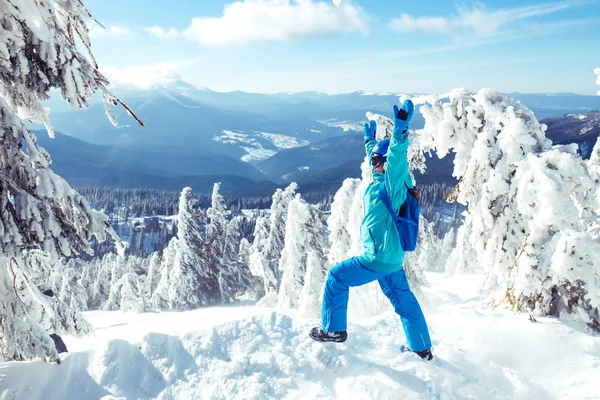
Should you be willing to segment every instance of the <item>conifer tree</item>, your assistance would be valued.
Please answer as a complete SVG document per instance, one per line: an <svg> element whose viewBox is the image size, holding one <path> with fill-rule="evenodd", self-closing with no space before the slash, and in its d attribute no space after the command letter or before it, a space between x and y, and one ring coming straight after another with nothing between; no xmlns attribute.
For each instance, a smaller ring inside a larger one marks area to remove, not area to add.
<svg viewBox="0 0 600 400"><path fill-rule="evenodd" d="M274 296L276 297L278 292L281 281L281 272L279 269L279 262L284 245L288 205L295 195L297 184L293 181L285 190L277 189L273 196L273 199L269 214L268 225L263 221L257 221L257 226L255 232L255 242L258 238L257 246L253 246L253 251L250 258L250 268L253 274L261 279L264 284L265 295ZM265 233L261 231L268 228L268 236L263 239Z"/></svg>
<svg viewBox="0 0 600 400"><path fill-rule="evenodd" d="M279 270L279 262L284 245L288 207L295 195L297 188L297 184L293 182L282 192L279 188L274 195L269 217L270 223L270 231L264 251L265 265L265 269L270 272L264 276L270 276L270 280L265 282L267 291L277 292L281 283L281 270Z"/></svg>
<svg viewBox="0 0 600 400"><path fill-rule="evenodd" d="M424 274L424 270L438 270L438 262L440 254L441 240L433 233L433 224L428 222L421 214L419 225L418 244L415 251L406 253L403 267L405 271L407 278L411 284L411 288L418 291L419 287L427 285L427 280Z"/></svg>
<svg viewBox="0 0 600 400"><path fill-rule="evenodd" d="M252 246L246 238L241 238L239 247L238 262L240 265L248 271L248 283L246 286L245 291L242 295L243 298L256 300L261 298L264 294L264 288L261 280L253 274L250 269L250 256L252 252Z"/></svg>
<svg viewBox="0 0 600 400"><path fill-rule="evenodd" d="M330 233L328 238L331 245L328 258L331 266L348 258L351 245L351 235L347 227L350 216L350 209L360 183L359 179L348 178L343 182L342 186L335 195L330 209L331 211L329 218L327 220L327 225Z"/></svg>
<svg viewBox="0 0 600 400"><path fill-rule="evenodd" d="M285 244L279 264L279 269L283 272L277 305L281 307L299 308L302 315L316 317L319 311L323 284L325 279L328 264L325 249L327 242L322 221L322 214L316 207L309 204L296 195L296 198L289 203L286 227Z"/></svg>
<svg viewBox="0 0 600 400"><path fill-rule="evenodd" d="M206 232L203 249L204 261L205 269L208 275L211 286L210 290L212 299L221 298L219 291L219 280L224 252L225 240L227 226L226 215L227 211L224 202L224 200L219 191L221 183L215 183L213 187L211 207L207 211L208 220L206 226Z"/></svg>
<svg viewBox="0 0 600 400"><path fill-rule="evenodd" d="M160 282L161 277L160 273L161 271L162 257L163 251L157 251L152 254L149 261L148 272L144 285L143 293L145 298L151 303L152 296L156 291Z"/></svg>
<svg viewBox="0 0 600 400"><path fill-rule="evenodd" d="M159 278L155 289L151 291L150 303L150 307L156 309L171 309L171 304L169 290L171 283L171 277L174 267L175 256L177 249L176 244L178 240L177 235L171 239L168 245L163 251L159 268L158 276ZM153 286L151 282L147 281L147 285L149 284Z"/></svg>
<svg viewBox="0 0 600 400"><path fill-rule="evenodd" d="M205 252L207 248L206 243L201 234L200 221L201 216L192 197L191 188L187 187L182 192L179 204L177 239L175 243L175 254L169 289L169 298L170 308L178 310L191 309L216 303L218 297L218 291L216 277L206 263L207 259Z"/></svg>
<svg viewBox="0 0 600 400"><path fill-rule="evenodd" d="M451 254L456 242L456 235L454 227L451 227L449 231L444 234L442 241L440 252L438 269L435 269L439 272L443 272L446 271L446 263Z"/></svg>
<svg viewBox="0 0 600 400"><path fill-rule="evenodd" d="M235 301L237 297L248 290L253 279L248 268L247 260L242 259L245 255L241 252L243 251L247 254L247 249L241 249L241 243L240 224L243 219L241 216L235 216L227 225L224 241L225 242L222 260L220 263L221 267L219 271L219 287L222 301L226 303Z"/></svg>
<svg viewBox="0 0 600 400"><path fill-rule="evenodd" d="M422 150L435 149L441 158L451 149L455 152L454 175L460 179L456 189L456 200L468 207L468 215L459 232L456 252L470 247L474 248L476 262L484 268L486 278L484 284L496 304L508 304L512 309L535 311L543 315L558 315L563 312L580 314L592 328L600 330L600 285L597 274L600 245L590 232L588 218L582 218L584 212L599 218L592 203L597 187L589 163L581 159L573 146L553 146L545 136L545 128L525 106L503 94L485 88L474 94L462 89L449 92L448 101L420 107L427 123L421 135Z"/></svg>
<svg viewBox="0 0 600 400"><path fill-rule="evenodd" d="M161 269L161 278L157 285L150 302L152 307L175 310L187 310L209 305L219 301L217 280L206 268L206 259L203 253L205 249L205 243L201 233L200 220L201 216L193 198L191 188L187 187L181 192L177 222L177 236L173 238L163 253Z"/></svg>
<svg viewBox="0 0 600 400"><path fill-rule="evenodd" d="M51 137L53 131L43 104L51 89L58 89L65 100L75 108L86 107L93 92L101 93L109 117L114 122L109 105L121 102L106 90L108 82L99 72L91 51L85 19L92 17L81 1L0 0L0 138L2 142L0 162L0 242L2 249L0 260L0 290L3 294L0 303L0 353L5 360L22 360L35 358L58 359L54 344L45 329L47 318L54 314L34 283L30 281L25 252L31 249L40 249L55 259L61 255L68 256L89 250L88 240L95 234L102 242L107 228L111 233L106 216L91 209L86 201L62 179L51 171L50 155L39 146L35 137L21 120L26 118L44 125ZM76 39L87 49L87 57L78 51ZM78 325L64 323L73 327L71 333L76 334L81 331Z"/></svg>
<svg viewBox="0 0 600 400"><path fill-rule="evenodd" d="M254 232L254 240L251 246L248 258L248 264L251 274L259 281L260 285L256 293L259 299L266 294L267 286L265 281L269 280L269 277L264 277L265 269L265 260L263 256L270 229L269 224L269 220L264 216L257 217Z"/></svg>
<svg viewBox="0 0 600 400"><path fill-rule="evenodd" d="M299 304L299 296L303 286L306 273L306 266L307 252L305 247L307 239L307 221L309 218L309 205L298 196L289 203L288 213L286 223L286 235L284 239L284 246L279 263L279 270L283 271L281 285L278 293L277 306L280 307L297 308Z"/></svg>

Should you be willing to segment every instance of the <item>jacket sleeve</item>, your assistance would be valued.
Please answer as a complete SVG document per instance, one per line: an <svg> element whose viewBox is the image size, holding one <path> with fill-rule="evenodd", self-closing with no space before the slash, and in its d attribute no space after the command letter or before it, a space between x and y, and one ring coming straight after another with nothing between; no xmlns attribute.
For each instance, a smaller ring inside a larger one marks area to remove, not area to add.
<svg viewBox="0 0 600 400"><path fill-rule="evenodd" d="M367 157L370 159L372 152L372 150L377 143L377 140L368 140L366 141L365 142L365 148Z"/></svg>
<svg viewBox="0 0 600 400"><path fill-rule="evenodd" d="M385 186L393 208L397 214L402 204L405 202L407 193L406 186L413 188L412 179L409 170L409 166L407 156L407 151L409 144L408 136L400 132L393 135L390 141L387 157L387 164L385 174Z"/></svg>

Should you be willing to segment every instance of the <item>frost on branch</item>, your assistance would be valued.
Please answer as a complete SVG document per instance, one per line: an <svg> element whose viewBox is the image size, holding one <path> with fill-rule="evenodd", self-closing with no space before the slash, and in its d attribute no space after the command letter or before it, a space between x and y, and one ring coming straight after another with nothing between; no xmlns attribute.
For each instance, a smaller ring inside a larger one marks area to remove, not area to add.
<svg viewBox="0 0 600 400"><path fill-rule="evenodd" d="M20 360L45 357L56 361L57 355L46 330L58 328L60 321L48 325L48 316L59 308L43 298L35 283L28 278L32 270L27 254L35 249L47 254L52 260L89 250L88 241L95 234L101 242L106 231L114 235L108 224L106 216L91 209L85 200L62 179L50 170L51 160L47 152L38 145L35 137L21 121L26 118L45 125L49 134L53 135L47 113L42 104L51 89L58 89L65 100L75 108L87 107L90 96L95 92L100 92L105 102L116 105L119 101L106 90L107 81L98 71L92 56L84 18L91 18L82 1L0 0L0 140L2 144L0 153L0 279L0 352L6 360ZM89 60L77 50L76 39L88 50ZM67 318L65 313L54 313L58 319ZM49 263L41 263L35 268L46 268ZM84 329L74 328L78 333Z"/></svg>
<svg viewBox="0 0 600 400"><path fill-rule="evenodd" d="M52 137L53 131L42 102L48 98L48 92L52 89L59 89L64 100L71 104L74 109L84 108L88 106L88 100L96 91L101 93L110 120L115 123L108 105L122 104L132 116L141 124L131 110L107 90L108 81L100 72L91 52L88 30L84 19L92 18L84 4L79 0L41 2L34 0L0 0L0 89L0 93L12 110L16 111L21 119L28 118L45 126ZM78 51L76 41L80 41L88 52L85 56Z"/></svg>
<svg viewBox="0 0 600 400"><path fill-rule="evenodd" d="M543 315L558 315L562 312L577 313L593 328L600 329L598 310L600 306L600 278L598 274L600 243L592 234L592 222L598 220L598 209L594 194L597 189L591 166L577 155L574 146L553 146L545 136L545 126L540 124L529 109L503 94L484 88L477 93L455 90L448 94L448 101L420 107L426 123L421 135L421 144L424 150L435 149L441 157L451 150L456 153L453 175L460 179L456 192L456 200L468 206L468 216L455 250L473 248L478 262L486 273L485 288L490 291L496 304L505 303L518 310L536 310Z"/></svg>

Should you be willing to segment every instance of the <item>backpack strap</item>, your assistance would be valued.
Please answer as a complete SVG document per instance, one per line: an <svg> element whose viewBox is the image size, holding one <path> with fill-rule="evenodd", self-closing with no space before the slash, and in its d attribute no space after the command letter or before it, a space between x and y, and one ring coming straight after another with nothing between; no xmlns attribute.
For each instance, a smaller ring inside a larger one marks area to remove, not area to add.
<svg viewBox="0 0 600 400"><path fill-rule="evenodd" d="M382 181L379 186L379 190L378 191L379 197L388 210L390 214L394 220L395 224L397 225L402 222L418 227L418 224L410 219L404 218L395 213L392 207L390 202L389 197L385 188L385 181ZM407 197L409 194L407 192Z"/></svg>

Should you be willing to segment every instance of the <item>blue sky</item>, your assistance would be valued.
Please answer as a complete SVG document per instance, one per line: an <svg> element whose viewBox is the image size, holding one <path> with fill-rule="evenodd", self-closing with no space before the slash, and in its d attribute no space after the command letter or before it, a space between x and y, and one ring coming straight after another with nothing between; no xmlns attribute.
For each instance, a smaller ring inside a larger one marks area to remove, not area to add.
<svg viewBox="0 0 600 400"><path fill-rule="evenodd" d="M510 0L470 2L381 0L249 0L231 1L209 0L86 0L91 12L106 28L91 24L92 47L102 70L117 84L127 83L145 86L164 83L177 78L218 91L239 90L264 93L314 90L329 93L344 93L358 90L401 93L442 93L459 86L473 90L488 87L507 92L571 92L591 95L597 92L594 69L600 66L600 0L583 0L544 2Z"/></svg>

